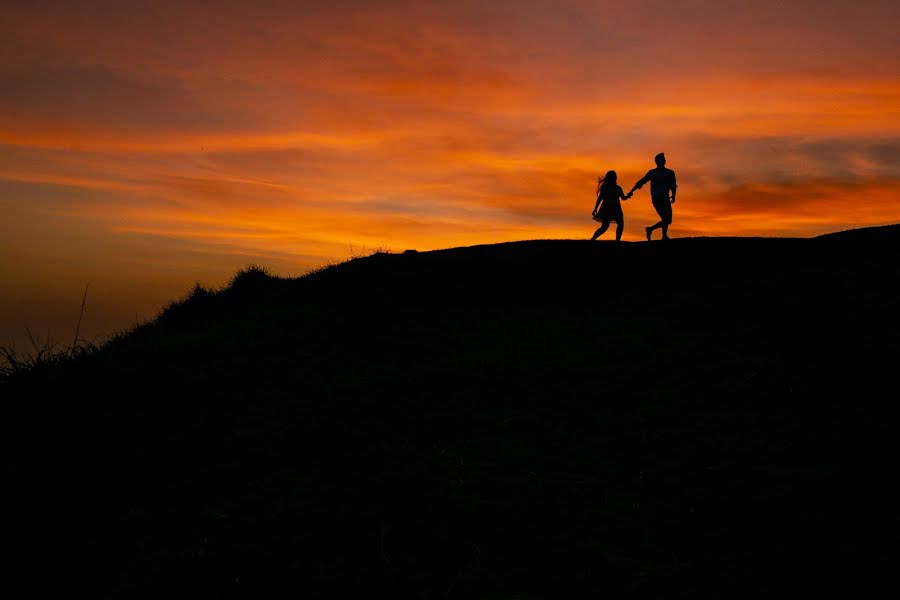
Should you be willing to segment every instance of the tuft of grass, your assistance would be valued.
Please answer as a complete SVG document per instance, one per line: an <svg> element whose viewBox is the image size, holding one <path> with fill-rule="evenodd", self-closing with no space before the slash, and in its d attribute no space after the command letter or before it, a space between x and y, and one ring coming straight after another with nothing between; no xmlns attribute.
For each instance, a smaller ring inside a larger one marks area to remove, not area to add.
<svg viewBox="0 0 900 600"><path fill-rule="evenodd" d="M199 298L205 298L210 296L214 294L215 292L202 286L198 281L190 292L181 300L176 302L181 302L188 301Z"/></svg>
<svg viewBox="0 0 900 600"><path fill-rule="evenodd" d="M319 266L310 268L304 273L303 277L316 275L337 267L375 256L389 255L393 253L391 249L387 247L380 246L374 249L369 249L364 246L358 249L350 244L350 252L348 258L343 260L337 259L333 259Z"/></svg>
<svg viewBox="0 0 900 600"><path fill-rule="evenodd" d="M349 261L335 260L331 260L321 265L308 269L303 276L306 277L315 275L320 274L331 269L343 264Z"/></svg>
<svg viewBox="0 0 900 600"><path fill-rule="evenodd" d="M352 244L350 246L349 261L363 258L367 258L371 256L391 253L391 249L383 246L378 247L373 249L369 249L364 246L355 250Z"/></svg>
<svg viewBox="0 0 900 600"><path fill-rule="evenodd" d="M13 342L7 346L0 346L0 377L6 378L25 373L44 370L66 362L74 358L94 353L99 348L94 343L79 339L76 334L75 340L71 346L63 346L54 341L49 334L43 339L36 338L28 328L26 334L30 347L21 351Z"/></svg>
<svg viewBox="0 0 900 600"><path fill-rule="evenodd" d="M269 280L275 277L267 268L253 264L246 267L238 271L232 278L228 287L235 287L235 288L255 285Z"/></svg>
<svg viewBox="0 0 900 600"><path fill-rule="evenodd" d="M30 330L26 328L26 335L31 348L21 352L17 348L14 342L7 346L0 346L0 377L10 377L14 375L44 369L59 364L75 357L92 353L98 349L94 343L79 338L90 284L89 282L85 287L72 343L68 347L62 346L54 341L48 332L45 339L37 339Z"/></svg>

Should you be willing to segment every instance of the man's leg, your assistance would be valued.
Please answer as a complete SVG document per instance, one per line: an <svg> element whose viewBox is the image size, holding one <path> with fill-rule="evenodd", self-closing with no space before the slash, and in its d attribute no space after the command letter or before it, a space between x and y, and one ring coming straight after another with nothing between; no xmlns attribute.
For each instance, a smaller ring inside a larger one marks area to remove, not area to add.
<svg viewBox="0 0 900 600"><path fill-rule="evenodd" d="M648 233L657 228L661 228L663 233L663 240L668 239L668 228L672 221L672 210L670 201L668 198L662 199L657 200L653 199L653 204L661 220L650 228L649 228Z"/></svg>
<svg viewBox="0 0 900 600"><path fill-rule="evenodd" d="M620 219L617 223L616 234L616 241L620 241L624 230L624 219Z"/></svg>
<svg viewBox="0 0 900 600"><path fill-rule="evenodd" d="M667 207L666 213L663 217L662 225L663 239L665 240L669 239L668 234L668 228L672 221L672 214L671 203Z"/></svg>
<svg viewBox="0 0 900 600"><path fill-rule="evenodd" d="M649 227L645 227L646 237L649 242L652 236L652 232L657 229L663 228L665 238L665 231L666 223L662 220Z"/></svg>

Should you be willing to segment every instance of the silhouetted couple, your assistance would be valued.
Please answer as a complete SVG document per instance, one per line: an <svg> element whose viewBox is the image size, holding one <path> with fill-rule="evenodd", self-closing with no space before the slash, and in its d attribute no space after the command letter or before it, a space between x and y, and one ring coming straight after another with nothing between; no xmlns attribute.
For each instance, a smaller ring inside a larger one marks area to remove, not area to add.
<svg viewBox="0 0 900 600"><path fill-rule="evenodd" d="M647 240L651 239L653 230L661 228L664 240L668 240L668 228L672 221L672 204L674 204L677 185L674 171L665 167L666 161L664 153L658 153L655 158L657 167L651 170L635 184L627 195L617 183L617 175L615 171L609 171L606 176L598 180L597 198L592 215L595 220L601 223L601 227L596 230L591 240L595 240L607 230L612 221L617 222L616 241L620 241L624 226L624 217L620 201L630 199L636 189L640 189L650 181L651 201L660 218L659 222L645 229Z"/></svg>

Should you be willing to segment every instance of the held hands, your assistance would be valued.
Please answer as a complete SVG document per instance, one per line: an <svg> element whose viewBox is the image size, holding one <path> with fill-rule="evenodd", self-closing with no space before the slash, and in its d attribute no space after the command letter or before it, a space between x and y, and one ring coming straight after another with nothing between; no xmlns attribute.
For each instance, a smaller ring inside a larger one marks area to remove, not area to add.
<svg viewBox="0 0 900 600"><path fill-rule="evenodd" d="M625 197L624 199L626 200L630 199L633 195L633 191L630 191Z"/></svg>

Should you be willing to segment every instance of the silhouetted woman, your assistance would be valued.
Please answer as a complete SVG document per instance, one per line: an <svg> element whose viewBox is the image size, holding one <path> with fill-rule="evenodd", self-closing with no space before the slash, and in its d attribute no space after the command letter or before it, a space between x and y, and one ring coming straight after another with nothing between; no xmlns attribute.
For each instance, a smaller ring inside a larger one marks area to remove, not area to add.
<svg viewBox="0 0 900 600"><path fill-rule="evenodd" d="M597 195L596 203L592 213L594 220L601 223L601 227L596 230L591 239L595 240L607 230L611 221L615 221L617 225L616 232L616 240L620 241L624 228L624 218L620 200L628 200L632 194L625 195L624 191L617 183L617 173L611 170L602 178L598 178Z"/></svg>

